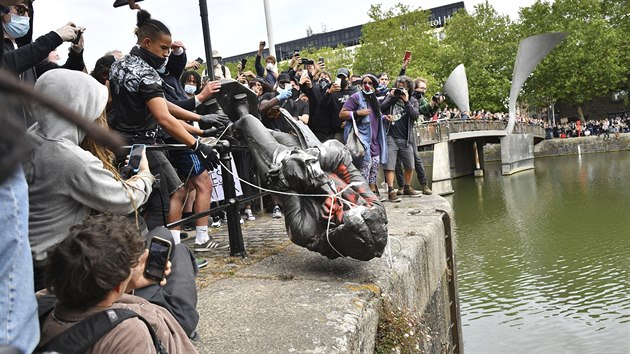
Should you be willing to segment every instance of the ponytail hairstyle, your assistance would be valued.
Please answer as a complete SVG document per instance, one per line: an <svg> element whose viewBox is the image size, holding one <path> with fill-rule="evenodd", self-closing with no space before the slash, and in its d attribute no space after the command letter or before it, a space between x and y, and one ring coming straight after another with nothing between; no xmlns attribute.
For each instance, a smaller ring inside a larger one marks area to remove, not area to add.
<svg viewBox="0 0 630 354"><path fill-rule="evenodd" d="M163 34L171 36L170 30L160 21L153 19L148 11L142 9L138 11L137 18L137 26L135 32L134 32L138 39L139 44L144 38L148 38L154 41L161 35Z"/></svg>

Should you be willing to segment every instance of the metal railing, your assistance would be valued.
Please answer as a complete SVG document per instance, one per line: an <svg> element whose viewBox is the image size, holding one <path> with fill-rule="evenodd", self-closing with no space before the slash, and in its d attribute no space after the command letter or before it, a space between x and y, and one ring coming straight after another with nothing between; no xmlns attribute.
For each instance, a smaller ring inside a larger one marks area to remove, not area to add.
<svg viewBox="0 0 630 354"><path fill-rule="evenodd" d="M505 130L507 125L507 120L490 120L468 119L459 119L455 120L447 119L434 121L424 122L417 124L417 141L419 146L432 145L444 141L449 141L451 133L455 133L494 130ZM544 128L540 125L517 122L514 129L514 134L522 134L531 133L538 138L544 138L545 134Z"/></svg>
<svg viewBox="0 0 630 354"><path fill-rule="evenodd" d="M221 173L223 181L222 187L224 195L224 199L218 203L220 205L215 207L176 221L166 225L166 228L172 228L188 222L192 222L200 218L208 216L217 212L225 211L227 216L230 256L237 256L246 257L246 253L245 249L240 221L240 213L239 209L240 205L268 195L269 192L262 191L246 197L237 197L234 181L232 177L232 161L231 153L233 149L248 149L244 146L230 146L229 142L221 140L212 146L219 154L219 159L221 163ZM190 149L185 144L160 144L158 145L147 145L146 150L177 150ZM130 146L123 146L122 149L130 149Z"/></svg>

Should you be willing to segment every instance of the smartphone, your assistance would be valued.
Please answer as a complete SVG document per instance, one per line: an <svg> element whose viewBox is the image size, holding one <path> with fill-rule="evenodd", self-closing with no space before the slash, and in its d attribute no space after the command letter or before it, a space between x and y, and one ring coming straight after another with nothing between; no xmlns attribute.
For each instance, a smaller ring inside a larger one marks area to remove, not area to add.
<svg viewBox="0 0 630 354"><path fill-rule="evenodd" d="M199 57L196 59L194 60L196 61L200 64L203 64L204 62L204 60L200 57Z"/></svg>
<svg viewBox="0 0 630 354"><path fill-rule="evenodd" d="M404 56L403 61L407 61L410 60L411 56L411 51L406 51Z"/></svg>
<svg viewBox="0 0 630 354"><path fill-rule="evenodd" d="M323 57L319 57L318 60L318 62L324 64L324 58Z"/></svg>
<svg viewBox="0 0 630 354"><path fill-rule="evenodd" d="M243 58L241 60L241 68L244 69L247 62L247 59Z"/></svg>
<svg viewBox="0 0 630 354"><path fill-rule="evenodd" d="M139 168L140 162L142 158L142 153L146 147L144 144L134 144L131 148L127 165L121 169L120 174L123 179L128 179L133 175L139 172Z"/></svg>
<svg viewBox="0 0 630 354"><path fill-rule="evenodd" d="M266 44L266 42L264 41L260 41L260 45L265 46Z"/></svg>
<svg viewBox="0 0 630 354"><path fill-rule="evenodd" d="M78 29L76 38L72 41L73 44L78 45L82 35L85 29L80 29L82 28Z"/></svg>
<svg viewBox="0 0 630 354"><path fill-rule="evenodd" d="M285 90L292 90L293 87L292 87L291 83L287 83L286 85L285 83Z"/></svg>
<svg viewBox="0 0 630 354"><path fill-rule="evenodd" d="M149 246L149 254L146 261L144 275L147 278L160 282L164 279L166 267L171 254L172 246L171 242L167 240L155 236L151 238Z"/></svg>
<svg viewBox="0 0 630 354"><path fill-rule="evenodd" d="M146 147L144 144L134 144L131 148L129 156L129 160L128 164L131 168L131 170L134 174L139 172L139 168L140 162L142 158L142 154L144 151Z"/></svg>
<svg viewBox="0 0 630 354"><path fill-rule="evenodd" d="M335 84L341 86L341 82L342 80L341 78L337 78L335 81Z"/></svg>

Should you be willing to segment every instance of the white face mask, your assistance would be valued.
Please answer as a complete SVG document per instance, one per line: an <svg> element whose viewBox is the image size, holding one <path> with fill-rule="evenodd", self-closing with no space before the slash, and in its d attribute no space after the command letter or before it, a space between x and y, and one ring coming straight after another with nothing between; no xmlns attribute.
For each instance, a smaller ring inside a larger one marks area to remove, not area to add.
<svg viewBox="0 0 630 354"><path fill-rule="evenodd" d="M21 16L14 14L10 14L11 18L10 22L3 24L4 29L8 36L14 39L23 37L27 34L30 28L29 20L29 16Z"/></svg>
<svg viewBox="0 0 630 354"><path fill-rule="evenodd" d="M191 95L195 93L197 89L196 85L192 85L186 84L184 88L184 89L186 93Z"/></svg>

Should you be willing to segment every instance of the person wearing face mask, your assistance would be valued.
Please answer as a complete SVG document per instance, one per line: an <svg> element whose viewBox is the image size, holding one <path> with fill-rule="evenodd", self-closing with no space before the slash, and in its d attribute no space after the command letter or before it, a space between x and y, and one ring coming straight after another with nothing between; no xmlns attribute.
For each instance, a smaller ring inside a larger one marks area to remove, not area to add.
<svg viewBox="0 0 630 354"><path fill-rule="evenodd" d="M349 88L349 83L348 78L350 75L348 68L340 68L337 72L337 80L328 86L324 93L321 97L319 102L319 106L316 114L309 125L314 134L323 142L332 139L336 139L343 142L343 129L342 122L339 117L339 113L345 103L353 93Z"/></svg>
<svg viewBox="0 0 630 354"><path fill-rule="evenodd" d="M387 147L386 132L384 124L387 118L381 112L381 108L378 100L375 94L375 88L378 84L378 80L373 74L366 74L361 77L361 90L353 94L345 103L339 114L340 119L346 121L353 120L357 127L360 139L365 149L365 155L363 159L353 161L353 164L360 170L361 174L369 184L371 190L380 198L380 194L377 185L379 163L380 164L386 165L388 161L388 152ZM353 128L351 122L346 122L344 129L344 144Z"/></svg>
<svg viewBox="0 0 630 354"><path fill-rule="evenodd" d="M266 44L264 41L259 42L259 46L255 61L256 74L266 82L272 86L276 84L278 76L279 75L275 56L271 55L267 56L265 60L266 64L264 69L261 63L262 54Z"/></svg>
<svg viewBox="0 0 630 354"><path fill-rule="evenodd" d="M201 76L197 72L193 71L185 71L180 77L180 84L183 88L188 97L191 98L196 94L200 92L201 86Z"/></svg>
<svg viewBox="0 0 630 354"><path fill-rule="evenodd" d="M216 80L223 79L231 79L232 77L229 68L222 64L222 57L220 53L216 50L213 50L212 57L213 55L213 61L212 59L213 64L214 76Z"/></svg>
<svg viewBox="0 0 630 354"><path fill-rule="evenodd" d="M309 78L302 76L300 78L294 77L290 79L292 87L291 94L291 98L294 102L295 106L295 113L294 117L301 121L305 124L309 123L310 114L309 105L308 101L303 100L299 99L301 93L306 93L303 92L301 83L302 81L306 82ZM306 84L304 84L304 85L306 89Z"/></svg>
<svg viewBox="0 0 630 354"><path fill-rule="evenodd" d="M198 94L189 96L178 80L181 76L187 62L186 49L183 43L179 41L174 41L171 46L172 52L164 69L158 71L163 81L164 93L166 100L188 111L193 112L197 106L211 97L217 91L220 86L217 81L207 83ZM210 198L212 191L210 176L204 168L196 155L189 150L175 150L169 152L169 157L180 178L185 184L185 190L192 192L189 198L195 200L194 211L198 213L210 209ZM178 220L182 218L182 211L187 196L186 192L172 194L170 202L169 220ZM195 220L196 244L205 244L209 241L208 228L208 217L203 217ZM178 141L165 132L163 141L168 144L177 144ZM181 225L170 230L176 239L181 237ZM197 85L189 85L188 91L196 90ZM223 115L222 119L227 122L227 116Z"/></svg>
<svg viewBox="0 0 630 354"><path fill-rule="evenodd" d="M150 14L144 10L139 10L137 16L137 43L127 55L113 63L110 69L110 86L113 107L116 113L118 122L115 128L130 144L154 144L163 142L157 134L158 126L179 142L191 148L204 166L208 169L216 168L218 164L218 155L211 146L203 143L191 134L206 135L205 131L188 124L180 123L177 119L188 121L198 121L222 131L227 122L218 120L212 115L201 116L169 102L165 99L165 83L157 72L166 66L166 60L172 48L171 31L161 22L151 18ZM178 198L172 194L184 194L183 184L163 151L152 150L147 152L150 169L161 175L159 192L150 195L145 218L149 229L164 225L163 213L169 211L169 197ZM212 87L218 92L219 83ZM168 222L174 222L170 213ZM174 232L175 243L179 242Z"/></svg>
<svg viewBox="0 0 630 354"><path fill-rule="evenodd" d="M75 25L71 22L60 28L38 38L30 44L31 32L30 25L32 21L30 17L33 8L31 2L21 0L17 5L9 6L0 6L3 30L3 59L5 68L20 76L21 80L25 82L34 83L38 77L48 70L61 67L68 69L81 71L85 68L83 57L83 37L75 44L71 45L67 62L62 66L47 60L48 54L64 42L73 42L84 29Z"/></svg>

